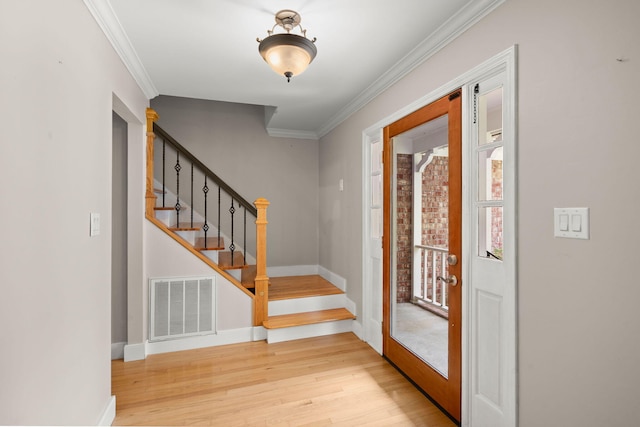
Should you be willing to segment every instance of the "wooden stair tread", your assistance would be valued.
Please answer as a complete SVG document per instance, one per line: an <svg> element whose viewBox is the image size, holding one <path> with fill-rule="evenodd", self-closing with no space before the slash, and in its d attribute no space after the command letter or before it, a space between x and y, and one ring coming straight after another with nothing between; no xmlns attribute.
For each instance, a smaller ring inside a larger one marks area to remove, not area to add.
<svg viewBox="0 0 640 427"><path fill-rule="evenodd" d="M343 294L344 292L325 279L318 275L305 275L302 276L270 277L269 300L270 301L330 295Z"/></svg>
<svg viewBox="0 0 640 427"><path fill-rule="evenodd" d="M169 227L170 230L175 231L197 231L201 229L204 224L202 223L197 223L193 222L193 227L190 222L185 222L187 223L181 223L175 226Z"/></svg>
<svg viewBox="0 0 640 427"><path fill-rule="evenodd" d="M232 264L231 251L227 251L225 252L220 252L218 256L218 263L219 267L226 270L233 269L244 269L250 267L244 263L244 258L243 254L239 251L234 251L233 260L233 266Z"/></svg>
<svg viewBox="0 0 640 427"><path fill-rule="evenodd" d="M224 237L217 238L219 237L207 237L206 242L206 246L204 237L198 237L195 241L194 248L199 251L208 250L224 250Z"/></svg>
<svg viewBox="0 0 640 427"><path fill-rule="evenodd" d="M175 207L154 207L154 210L159 211L170 211L175 210Z"/></svg>
<svg viewBox="0 0 640 427"><path fill-rule="evenodd" d="M263 326L268 329L274 329L313 324L327 322L354 319L357 317L344 308L338 308L336 309L332 309L310 312L297 313L275 316L271 316L263 322Z"/></svg>

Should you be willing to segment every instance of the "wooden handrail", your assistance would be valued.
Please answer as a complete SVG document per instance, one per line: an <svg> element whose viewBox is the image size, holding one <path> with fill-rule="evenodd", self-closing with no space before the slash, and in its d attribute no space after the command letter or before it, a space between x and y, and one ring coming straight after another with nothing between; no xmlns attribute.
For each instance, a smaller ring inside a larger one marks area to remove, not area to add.
<svg viewBox="0 0 640 427"><path fill-rule="evenodd" d="M259 198L254 203L257 211L256 228L256 267L255 288L254 311L254 326L261 326L264 321L268 319L268 294L269 280L266 270L266 250L267 244L266 235L267 219L266 212L270 202L263 198Z"/></svg>
<svg viewBox="0 0 640 427"><path fill-rule="evenodd" d="M257 212L255 207L241 196L220 178L185 148L172 137L157 124L153 122L153 130L156 135L173 145L179 152L195 165L204 173L218 185L237 202L245 208L246 208L248 212L254 216L257 216Z"/></svg>

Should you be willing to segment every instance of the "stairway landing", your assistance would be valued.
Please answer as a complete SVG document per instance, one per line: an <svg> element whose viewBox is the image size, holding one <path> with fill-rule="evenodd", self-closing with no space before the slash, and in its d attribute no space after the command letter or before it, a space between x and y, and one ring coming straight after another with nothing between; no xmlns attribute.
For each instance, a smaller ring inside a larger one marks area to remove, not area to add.
<svg viewBox="0 0 640 427"><path fill-rule="evenodd" d="M274 301L319 296L343 294L344 292L325 279L318 275L307 275L303 276L270 277L269 296L269 301Z"/></svg>

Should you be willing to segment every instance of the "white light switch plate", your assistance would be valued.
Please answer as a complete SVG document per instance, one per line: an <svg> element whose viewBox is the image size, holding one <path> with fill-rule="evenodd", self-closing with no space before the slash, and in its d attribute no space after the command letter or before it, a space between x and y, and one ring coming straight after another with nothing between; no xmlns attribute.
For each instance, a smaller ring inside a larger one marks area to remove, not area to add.
<svg viewBox="0 0 640 427"><path fill-rule="evenodd" d="M589 208L554 208L554 236L558 237L580 239L589 239Z"/></svg>
<svg viewBox="0 0 640 427"><path fill-rule="evenodd" d="M90 236L96 236L100 234L100 214L98 213L90 213Z"/></svg>

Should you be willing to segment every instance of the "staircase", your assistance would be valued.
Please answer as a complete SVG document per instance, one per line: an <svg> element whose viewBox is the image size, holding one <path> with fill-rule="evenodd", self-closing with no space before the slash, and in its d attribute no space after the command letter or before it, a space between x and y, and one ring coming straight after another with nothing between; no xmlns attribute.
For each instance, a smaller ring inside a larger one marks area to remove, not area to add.
<svg viewBox="0 0 640 427"><path fill-rule="evenodd" d="M266 210L269 202L260 198L250 205L156 124L158 116L152 109L147 109L147 128L154 131L147 133L147 173L146 218L252 298L254 326L263 326L269 343L351 331L355 315L345 308L347 301L345 293L319 275L279 277L266 277ZM180 174L185 164L190 166L191 182L189 196L180 197ZM194 165L201 169L197 172L204 177L204 203L198 202L194 195ZM162 149L162 183L154 174L154 152L159 138ZM217 214L209 214L207 198L211 186L217 186ZM165 151L168 143L176 153L177 161L175 166L165 167ZM223 190L230 201L230 219L223 219L224 212L220 208ZM176 170L176 185L165 185L165 169ZM247 215L256 217L255 237L247 231ZM244 214L240 231L234 226L235 214ZM255 239L255 253L250 253L249 247ZM172 206L166 206L169 199Z"/></svg>

